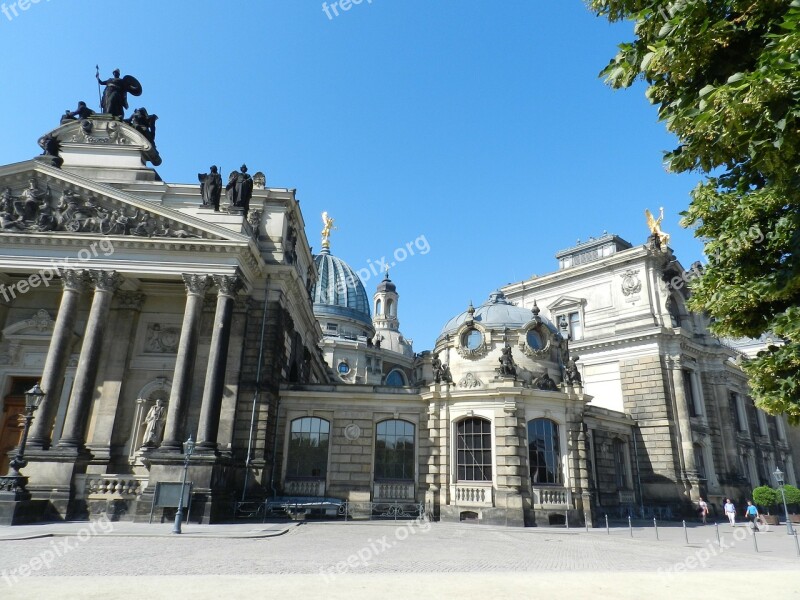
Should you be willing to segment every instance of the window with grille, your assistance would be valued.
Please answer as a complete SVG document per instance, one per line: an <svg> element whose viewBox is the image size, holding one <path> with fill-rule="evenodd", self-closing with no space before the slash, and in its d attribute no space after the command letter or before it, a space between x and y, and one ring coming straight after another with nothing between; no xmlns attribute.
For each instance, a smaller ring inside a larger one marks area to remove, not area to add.
<svg viewBox="0 0 800 600"><path fill-rule="evenodd" d="M459 481L492 481L492 474L491 423L487 420L479 418L469 418L457 423L457 477Z"/></svg>

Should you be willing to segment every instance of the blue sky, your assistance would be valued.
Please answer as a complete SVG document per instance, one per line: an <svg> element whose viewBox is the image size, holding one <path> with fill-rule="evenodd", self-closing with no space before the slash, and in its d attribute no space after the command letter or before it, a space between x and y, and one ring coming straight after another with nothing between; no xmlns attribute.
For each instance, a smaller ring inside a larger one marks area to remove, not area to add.
<svg viewBox="0 0 800 600"><path fill-rule="evenodd" d="M197 173L216 163L226 173L243 163L266 173L268 186L297 188L311 244L318 250L323 209L337 220L331 250L357 269L366 269L411 242L415 252L390 271L399 291L401 328L419 351L431 348L442 325L472 301L477 305L500 285L557 269L554 253L606 230L640 245L649 235L642 211L664 206L673 248L684 266L701 258L701 244L677 223L700 176L666 174L661 153L675 145L644 96L644 86L614 92L596 76L631 33L630 25L612 26L591 14L580 0L523 1L367 0L329 19L318 0L150 2L40 0L10 19L0 12L0 132L0 165L25 160L39 153L37 138L57 125L62 112L83 100L97 110L96 63L105 78L116 67L139 78L145 91L134 103L159 115L157 143L164 163L157 169L166 182L195 182ZM370 297L379 278L365 282Z"/></svg>

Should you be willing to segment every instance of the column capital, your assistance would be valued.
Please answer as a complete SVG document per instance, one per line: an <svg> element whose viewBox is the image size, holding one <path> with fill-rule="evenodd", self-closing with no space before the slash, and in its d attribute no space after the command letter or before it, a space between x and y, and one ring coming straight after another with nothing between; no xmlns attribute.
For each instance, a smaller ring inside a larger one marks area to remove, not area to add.
<svg viewBox="0 0 800 600"><path fill-rule="evenodd" d="M231 298L235 298L238 292L243 286L242 278L238 275L229 276L225 275L213 275L212 277L215 285L218 287L218 296L226 296Z"/></svg>
<svg viewBox="0 0 800 600"><path fill-rule="evenodd" d="M212 281L210 277L206 275L187 274L183 274L183 279L186 285L187 295L195 295L204 296L207 290L211 285Z"/></svg>
<svg viewBox="0 0 800 600"><path fill-rule="evenodd" d="M87 289L88 277L86 270L68 270L62 269L60 272L62 284L65 291L72 291L81 293Z"/></svg>
<svg viewBox="0 0 800 600"><path fill-rule="evenodd" d="M144 294L140 292L122 291L117 296L119 309L140 311L145 298Z"/></svg>
<svg viewBox="0 0 800 600"><path fill-rule="evenodd" d="M682 368L685 365L681 356L667 356L666 359L666 363L668 368L677 370Z"/></svg>
<svg viewBox="0 0 800 600"><path fill-rule="evenodd" d="M123 277L115 271L91 270L89 274L92 283L96 291L100 291L114 293L123 282Z"/></svg>

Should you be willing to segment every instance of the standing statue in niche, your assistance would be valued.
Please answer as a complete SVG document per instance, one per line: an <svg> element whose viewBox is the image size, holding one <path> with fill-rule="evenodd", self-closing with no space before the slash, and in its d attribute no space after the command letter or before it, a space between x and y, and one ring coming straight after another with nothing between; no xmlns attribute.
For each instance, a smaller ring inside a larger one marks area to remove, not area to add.
<svg viewBox="0 0 800 600"><path fill-rule="evenodd" d="M441 369L441 381L445 383L452 384L453 382L452 376L451 372L447 363L443 363Z"/></svg>
<svg viewBox="0 0 800 600"><path fill-rule="evenodd" d="M509 343L506 342L499 360L501 365L498 371L501 376L509 376L516 377L517 372L515 363L512 354L512 349Z"/></svg>
<svg viewBox="0 0 800 600"><path fill-rule="evenodd" d="M144 423L146 427L143 439L143 447L156 447L161 441L164 428L164 417L166 412L163 399L157 399L156 404L151 407L146 416Z"/></svg>
<svg viewBox="0 0 800 600"><path fill-rule="evenodd" d="M119 69L113 70L113 76L105 80L100 80L99 67L95 76L99 85L104 85L105 89L102 94L101 101L101 107L104 113L114 116L120 119L124 118L124 110L128 107L127 94L129 93L133 96L140 96L142 92L142 86L135 77L128 75L121 77Z"/></svg>
<svg viewBox="0 0 800 600"><path fill-rule="evenodd" d="M431 363L432 367L434 382L436 383L440 383L442 379L442 363L440 359L438 353L434 353L432 357Z"/></svg>
<svg viewBox="0 0 800 600"><path fill-rule="evenodd" d="M212 165L208 174L198 174L198 178L200 183L202 202L202 206L213 206L216 213L219 212L219 208L222 186L222 180L221 176L218 172L217 166Z"/></svg>
<svg viewBox="0 0 800 600"><path fill-rule="evenodd" d="M581 358L575 354L566 362L565 369L564 382L569 385L582 386L582 379L576 363Z"/></svg>
<svg viewBox="0 0 800 600"><path fill-rule="evenodd" d="M247 172L247 165L242 165L239 172L235 171L230 174L228 183L226 186L226 193L230 206L243 209L245 216L249 210L249 203L253 192L254 186L252 178Z"/></svg>

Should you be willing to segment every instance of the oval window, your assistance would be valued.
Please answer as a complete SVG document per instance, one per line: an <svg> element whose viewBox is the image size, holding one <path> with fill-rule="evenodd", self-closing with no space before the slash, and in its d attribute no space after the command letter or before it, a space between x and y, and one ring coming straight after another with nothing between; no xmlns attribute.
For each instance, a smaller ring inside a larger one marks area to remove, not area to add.
<svg viewBox="0 0 800 600"><path fill-rule="evenodd" d="M527 332L526 340L529 347L535 350L540 350L543 346L543 342L541 337L539 333L533 330Z"/></svg>
<svg viewBox="0 0 800 600"><path fill-rule="evenodd" d="M476 350L480 347L483 342L483 337L480 331L476 329L471 329L463 334L462 342L465 347L470 350Z"/></svg>

